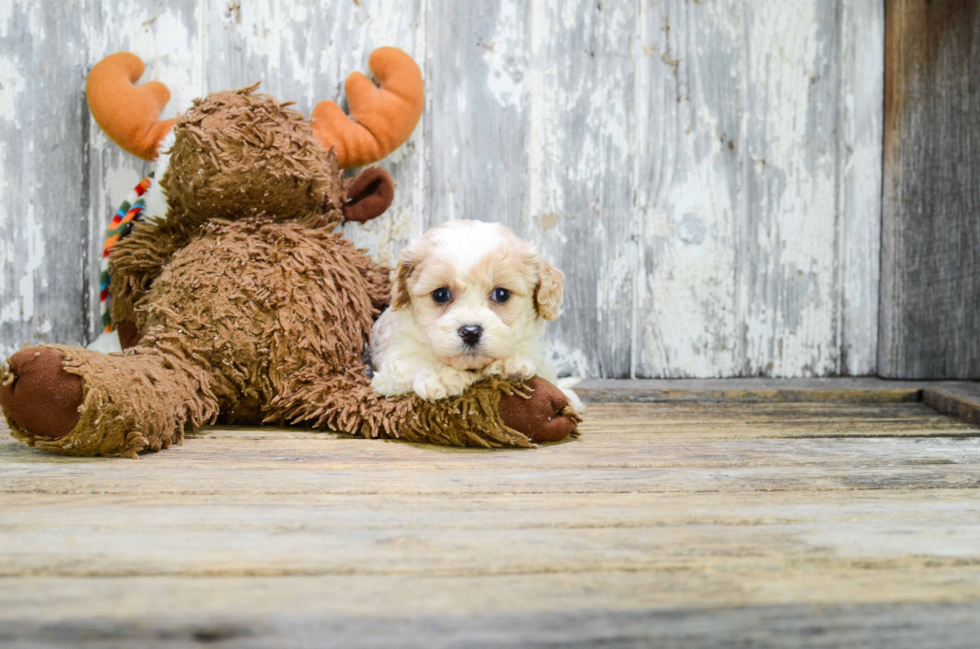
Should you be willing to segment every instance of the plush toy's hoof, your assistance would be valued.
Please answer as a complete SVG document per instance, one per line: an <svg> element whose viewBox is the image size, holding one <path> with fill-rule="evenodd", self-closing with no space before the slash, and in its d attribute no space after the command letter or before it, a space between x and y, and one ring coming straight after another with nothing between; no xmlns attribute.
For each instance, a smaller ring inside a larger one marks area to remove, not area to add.
<svg viewBox="0 0 980 649"><path fill-rule="evenodd" d="M68 434L76 425L80 416L78 409L83 399L81 378L63 371L61 354L54 349L46 347L30 347L18 351L9 358L0 371L0 406L21 429L34 435L50 439L58 439Z"/></svg>
<svg viewBox="0 0 980 649"><path fill-rule="evenodd" d="M560 389L539 377L534 377L525 383L532 391L529 399L516 395L503 395L499 403L499 414L506 425L524 434L534 442L555 442L565 438L575 429L574 422L564 412L569 403L567 398Z"/></svg>

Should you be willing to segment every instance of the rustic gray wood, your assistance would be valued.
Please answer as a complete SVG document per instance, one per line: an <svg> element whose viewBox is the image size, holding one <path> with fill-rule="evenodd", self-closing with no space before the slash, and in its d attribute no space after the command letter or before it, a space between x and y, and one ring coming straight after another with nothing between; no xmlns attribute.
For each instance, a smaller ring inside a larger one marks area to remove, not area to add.
<svg viewBox="0 0 980 649"><path fill-rule="evenodd" d="M636 228L639 251L636 376L659 377L766 376L816 376L875 372L878 233L881 119L881 6L877 3L820 2L769 4L731 2L697 3L679 2L643 4L641 43L644 53L638 61Z"/></svg>
<svg viewBox="0 0 980 649"><path fill-rule="evenodd" d="M839 56L840 91L838 97L838 192L840 257L837 283L841 288L839 362L840 374L857 376L876 373L881 244L881 207L884 69L884 7L882 2L841 2L842 13Z"/></svg>
<svg viewBox="0 0 980 649"><path fill-rule="evenodd" d="M881 332L878 351L880 375L893 378L980 378L980 175L980 87L976 84L980 47L980 5L974 2L950 0L889 0L887 7L883 229L882 233Z"/></svg>
<svg viewBox="0 0 980 649"><path fill-rule="evenodd" d="M239 646L556 646L730 646L735 640L755 646L968 646L977 630L980 430L937 413L920 403L592 403L579 440L522 451L466 450L364 440L297 429L209 427L179 447L133 460L51 457L7 438L0 441L0 578L0 641L6 646L120 645L159 646L217 643Z"/></svg>
<svg viewBox="0 0 980 649"><path fill-rule="evenodd" d="M57 3L51 6L17 1L0 10L0 212L0 355L6 357L27 341L79 343L86 341L88 279L85 269L88 250L87 222L85 217L89 179L86 145L88 117L82 93L89 49L83 12L77 3Z"/></svg>
<svg viewBox="0 0 980 649"><path fill-rule="evenodd" d="M675 401L712 402L816 402L861 403L909 402L922 400L923 390L931 386L930 382L890 381L874 378L844 378L774 379L757 378L753 379L640 379L634 380L590 379L575 385L574 389L585 402L652 402Z"/></svg>
<svg viewBox="0 0 980 649"><path fill-rule="evenodd" d="M860 376L876 370L883 54L883 2L694 2L636 3L536 0L477 2L366 0L252 0L245 2L106 0L48 11L24 0L11 0L0 81L38 77L30 66L43 66L38 80L0 90L6 132L1 226L14 243L5 252L0 297L0 342L7 353L26 341L82 342L98 332L98 268L104 229L112 211L149 167L118 150L89 118L80 92L86 70L107 53L129 48L147 60L146 79L161 79L174 93L167 117L210 89L236 88L262 79L264 90L293 101L306 115L320 99L343 100L342 82L351 71L366 71L368 52L383 44L399 46L417 58L427 81L426 113L410 141L382 163L398 184L395 205L386 217L344 231L383 263L392 264L409 237L453 217L499 220L534 242L568 275L565 314L549 331L549 355L563 373L601 377ZM37 100L73 114L44 135L58 145L13 150L38 127L29 108ZM43 180L62 191L33 204L28 169L43 169ZM32 204L42 248L27 245L22 213ZM27 35L57 32L59 21L74 25L54 49Z"/></svg>
<svg viewBox="0 0 980 649"><path fill-rule="evenodd" d="M838 1L808 3L801 19L800 6L782 4L777 12L758 7L747 15L745 109L749 115L740 149L746 209L740 226L739 311L742 328L741 364L746 375L785 375L787 363L791 374L823 375L834 372L839 360L836 300L825 302L823 296L836 296L831 279L836 268L838 212L835 202L837 114L834 100L841 77L836 54L840 46ZM757 47L757 43L771 43L766 49Z"/></svg>
<svg viewBox="0 0 980 649"><path fill-rule="evenodd" d="M732 376L741 374L741 323L738 311L739 220L744 216L744 205L740 197L742 132L744 62L738 61L744 52L743 16L738 2L725 2L703 7L681 1L645 5L640 21L642 50L637 62L637 168L636 243L638 251L636 334L636 377Z"/></svg>
<svg viewBox="0 0 980 649"><path fill-rule="evenodd" d="M932 385L923 390L922 402L936 410L936 411L980 427L980 384L957 382L945 382Z"/></svg>
<svg viewBox="0 0 980 649"><path fill-rule="evenodd" d="M554 356L560 371L589 376L630 377L633 372L635 302L635 222L632 214L635 158L632 139L635 86L632 73L637 55L636 32L640 4L581 0L556 3L534 2L532 22L531 127L529 143L530 199L528 215L542 231L542 249L566 275L564 315L551 330L560 346Z"/></svg>
<svg viewBox="0 0 980 649"><path fill-rule="evenodd" d="M531 71L527 14L531 4L517 0L460 2L430 0L427 4L426 27L428 58L425 70L429 82L425 120L426 132L433 134L426 142L428 170L426 193L429 210L426 228L454 219L473 219L504 222L519 231L526 212L528 189L528 166L526 144L529 132Z"/></svg>
<svg viewBox="0 0 980 649"><path fill-rule="evenodd" d="M114 616L91 618L76 616L64 621L19 620L0 630L0 640L8 646L31 648L73 646L79 637L85 637L91 645L124 642L146 648L227 645L244 648L289 646L304 647L332 646L372 648L386 646L427 649L434 646L511 647L518 637L521 647L607 647L613 649L637 647L727 649L733 646L796 649L863 647L879 649L920 649L927 646L945 649L974 649L980 628L980 604L972 601L941 604L776 605L706 610L696 605L679 609L597 611L587 608L558 611L545 616L538 611L446 616L404 614L404 601L393 601L394 613L373 612L356 618L327 613L316 616L299 616L296 608L255 619L228 602L217 603L214 591L194 602L199 606L173 613L173 605L185 597L190 588L169 585L162 597L155 588L160 580L132 579L109 584L111 592L101 583L82 594L78 584L68 580L51 580L30 593L38 602L64 598L65 590L69 590L72 603L79 604L126 589L139 595L139 604L154 608L163 599L168 607L142 619ZM265 595L265 587L230 579L224 586L252 597ZM346 598L350 593L320 589L303 590L303 596ZM22 601L0 600L20 613ZM400 594L409 599L416 592L409 583ZM297 605L307 608L310 602L296 598ZM281 590L294 588L296 584L286 581ZM498 588L499 579L485 585Z"/></svg>

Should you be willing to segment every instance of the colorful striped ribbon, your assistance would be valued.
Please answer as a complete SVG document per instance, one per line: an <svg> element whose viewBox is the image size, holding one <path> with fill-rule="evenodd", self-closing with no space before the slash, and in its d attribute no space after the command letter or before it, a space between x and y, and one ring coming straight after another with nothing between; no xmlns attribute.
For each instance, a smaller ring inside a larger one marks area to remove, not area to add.
<svg viewBox="0 0 980 649"><path fill-rule="evenodd" d="M114 326L110 314L111 297L109 291L109 287L111 279L111 269L109 257L113 248L119 240L130 234L136 222L142 222L144 218L145 203L143 196L152 183L153 173L149 173L130 193L113 216L107 230L101 263L100 284L100 311L105 333L113 332Z"/></svg>

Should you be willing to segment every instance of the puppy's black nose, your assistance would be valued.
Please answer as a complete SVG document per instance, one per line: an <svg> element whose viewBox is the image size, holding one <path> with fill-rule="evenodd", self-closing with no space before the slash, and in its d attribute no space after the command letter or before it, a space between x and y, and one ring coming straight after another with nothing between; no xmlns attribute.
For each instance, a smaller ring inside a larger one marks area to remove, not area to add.
<svg viewBox="0 0 980 649"><path fill-rule="evenodd" d="M478 325L466 325L459 328L457 332L467 346L475 346L480 340L482 333L482 327Z"/></svg>

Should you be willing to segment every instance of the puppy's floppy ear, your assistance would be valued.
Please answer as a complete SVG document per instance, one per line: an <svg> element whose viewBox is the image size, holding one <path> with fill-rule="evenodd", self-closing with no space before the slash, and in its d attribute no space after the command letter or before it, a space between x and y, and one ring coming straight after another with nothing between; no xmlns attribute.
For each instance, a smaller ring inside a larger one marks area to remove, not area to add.
<svg viewBox="0 0 980 649"><path fill-rule="evenodd" d="M562 271L549 264L539 257L537 257L538 282L534 292L534 300L536 309L539 315L546 320L552 321L558 318L563 297L564 275Z"/></svg>
<svg viewBox="0 0 980 649"><path fill-rule="evenodd" d="M392 289L391 310L397 310L409 306L411 302L411 296L409 286L409 280L425 257L427 247L424 240L419 239L410 242L402 251L399 256Z"/></svg>

